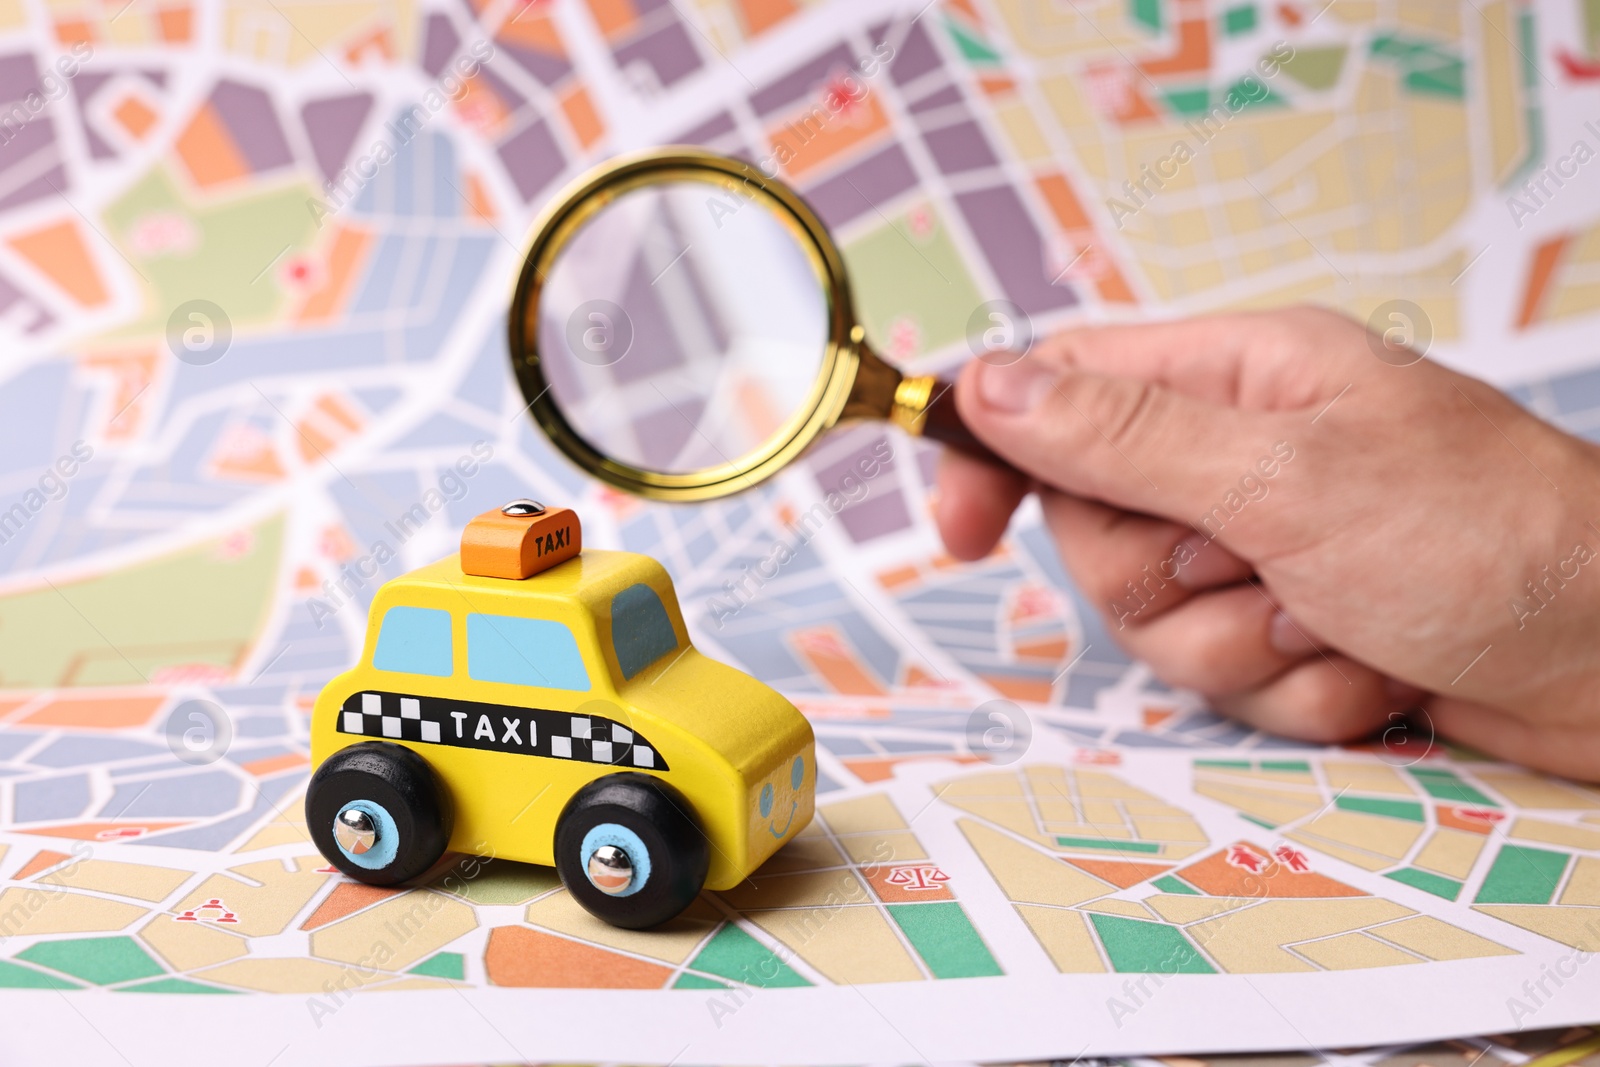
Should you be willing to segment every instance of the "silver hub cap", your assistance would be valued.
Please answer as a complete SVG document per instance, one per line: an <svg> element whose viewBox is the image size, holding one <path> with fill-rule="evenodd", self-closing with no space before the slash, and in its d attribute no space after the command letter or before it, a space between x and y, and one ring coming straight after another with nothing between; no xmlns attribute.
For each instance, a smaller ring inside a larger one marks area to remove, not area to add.
<svg viewBox="0 0 1600 1067"><path fill-rule="evenodd" d="M616 846L602 845L595 850L588 859L587 870L591 882L602 891L610 895L618 895L627 890L633 879L634 867L626 852Z"/></svg>
<svg viewBox="0 0 1600 1067"><path fill-rule="evenodd" d="M351 808L342 812L336 817L334 831L336 840L340 847L352 855L361 855L372 849L377 842L378 835L377 828L373 820L367 813L356 808Z"/></svg>

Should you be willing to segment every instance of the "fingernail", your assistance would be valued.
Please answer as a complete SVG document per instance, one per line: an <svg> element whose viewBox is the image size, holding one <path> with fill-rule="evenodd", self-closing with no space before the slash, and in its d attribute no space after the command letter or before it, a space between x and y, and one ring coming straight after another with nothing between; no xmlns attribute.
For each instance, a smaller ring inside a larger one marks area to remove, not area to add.
<svg viewBox="0 0 1600 1067"><path fill-rule="evenodd" d="M1269 642L1274 649L1285 655L1301 655L1315 649L1316 645L1287 615L1280 611L1272 619L1269 630Z"/></svg>
<svg viewBox="0 0 1600 1067"><path fill-rule="evenodd" d="M1032 409L1054 385L1054 375L1035 362L1026 359L1006 366L982 364L979 375L979 394L985 405L1005 414L1022 414Z"/></svg>

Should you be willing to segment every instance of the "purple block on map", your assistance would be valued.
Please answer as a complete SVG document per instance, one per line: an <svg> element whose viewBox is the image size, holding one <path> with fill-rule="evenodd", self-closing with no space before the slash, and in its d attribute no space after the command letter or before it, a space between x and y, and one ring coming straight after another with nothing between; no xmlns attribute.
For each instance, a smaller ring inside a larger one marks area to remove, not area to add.
<svg viewBox="0 0 1600 1067"><path fill-rule="evenodd" d="M552 86L572 71L572 65L564 54L530 48L497 37L498 47L515 62L545 86Z"/></svg>
<svg viewBox="0 0 1600 1067"><path fill-rule="evenodd" d="M13 324L28 323L23 328L25 333L35 334L54 322L54 318L44 308L8 279L0 275L0 317L10 318ZM13 378L8 383L13 389L17 379ZM12 458L16 458L13 449Z"/></svg>
<svg viewBox="0 0 1600 1067"><path fill-rule="evenodd" d="M912 24L904 38L897 47L895 56L889 67L890 74L897 85L904 85L923 75L942 66L942 59L926 32L924 23L919 21Z"/></svg>
<svg viewBox="0 0 1600 1067"><path fill-rule="evenodd" d="M373 96L367 92L309 101L301 110L301 116L315 161L324 178L331 180L344 166L355 140L373 105Z"/></svg>
<svg viewBox="0 0 1600 1067"><path fill-rule="evenodd" d="M80 72L69 84L92 159L114 159L118 154L112 145L105 141L88 118L85 107L113 75L109 72Z"/></svg>
<svg viewBox="0 0 1600 1067"><path fill-rule="evenodd" d="M513 115L519 115L527 106L527 101L523 94L516 89L503 77L496 72L490 64L483 64L475 77L483 79L495 96L502 100Z"/></svg>
<svg viewBox="0 0 1600 1067"><path fill-rule="evenodd" d="M966 121L925 132L922 137L942 173L949 174L994 166L997 160L980 129L974 122Z"/></svg>
<svg viewBox="0 0 1600 1067"><path fill-rule="evenodd" d="M454 53L460 42L459 36L448 16L442 13L434 13L428 17L424 34L424 45L421 66L430 77L437 78Z"/></svg>
<svg viewBox="0 0 1600 1067"><path fill-rule="evenodd" d="M891 144L884 149L829 179L809 188L805 194L809 203L830 227L838 227L878 207L917 184L916 175L902 148L897 144Z"/></svg>
<svg viewBox="0 0 1600 1067"><path fill-rule="evenodd" d="M1053 274L1047 270L1040 234L1015 190L1008 186L999 186L956 195L958 205L1007 296L1027 313L1039 313L1076 305L1079 301L1067 284L1052 285Z"/></svg>
<svg viewBox="0 0 1600 1067"><path fill-rule="evenodd" d="M212 92L210 102L254 171L259 172L287 165L292 162L293 157L269 97L264 90L228 80L221 80Z"/></svg>
<svg viewBox="0 0 1600 1067"><path fill-rule="evenodd" d="M750 103L759 115L764 116L791 105L805 97L812 96L817 104L821 102L820 89L834 73L856 71L856 56L848 46L840 44L781 76L750 96Z"/></svg>
<svg viewBox="0 0 1600 1067"><path fill-rule="evenodd" d="M697 126L683 132L673 139L673 143L707 145L735 132L736 124L730 112L724 111Z"/></svg>
<svg viewBox="0 0 1600 1067"><path fill-rule="evenodd" d="M631 325L634 340L626 354L609 368L615 382L626 384L645 379L682 366L686 361L686 354L679 343L680 333L674 324L673 316L663 302L664 291L657 289L642 259L636 256L631 266L621 300L621 306ZM690 318L705 318L694 313L691 308ZM674 266L686 266L680 262Z"/></svg>
<svg viewBox="0 0 1600 1067"><path fill-rule="evenodd" d="M962 93L956 85L947 85L916 100L909 105L909 110L915 114L920 114L930 111L963 103L964 99Z"/></svg>
<svg viewBox="0 0 1600 1067"><path fill-rule="evenodd" d="M40 92L40 83L37 66L32 55L28 53L0 56L0 102L9 103L21 100L31 92Z"/></svg>
<svg viewBox="0 0 1600 1067"><path fill-rule="evenodd" d="M634 421L633 426L640 448L648 456L677 457L690 442L703 413L704 401L697 399L680 400L675 406L668 405L642 415Z"/></svg>
<svg viewBox="0 0 1600 1067"><path fill-rule="evenodd" d="M13 114L0 109L0 174L7 177L0 185L5 191L0 197L0 208L10 208L66 192L72 187L66 171L60 162L54 127L46 111L19 125L13 124ZM18 184L12 185L18 173L30 176Z"/></svg>
<svg viewBox="0 0 1600 1067"><path fill-rule="evenodd" d="M541 119L532 123L500 145L498 152L509 174L525 202L531 201L565 169L566 161L546 121Z"/></svg>
<svg viewBox="0 0 1600 1067"><path fill-rule="evenodd" d="M839 515L848 534L859 543L905 529L912 522L898 480L894 474L894 455L888 435L863 427L856 431L842 431L820 447L821 457L813 462L814 478L823 494L840 494L848 502Z"/></svg>
<svg viewBox="0 0 1600 1067"><path fill-rule="evenodd" d="M652 32L639 37L616 49L613 56L620 69L642 62L653 71L656 82L663 88L668 87L700 68L701 61L688 32L680 22L675 21Z"/></svg>

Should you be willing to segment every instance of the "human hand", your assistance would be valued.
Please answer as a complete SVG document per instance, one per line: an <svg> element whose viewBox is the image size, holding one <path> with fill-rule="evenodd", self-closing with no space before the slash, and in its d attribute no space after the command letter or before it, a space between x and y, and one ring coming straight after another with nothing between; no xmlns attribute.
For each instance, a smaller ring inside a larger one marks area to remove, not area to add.
<svg viewBox="0 0 1600 1067"><path fill-rule="evenodd" d="M1600 449L1542 422L1491 387L1426 360L1402 367L1375 358L1372 335L1341 314L1305 308L1147 325L1076 330L1042 342L1014 365L974 363L963 370L954 395L966 425L1014 471L948 451L941 467L935 517L951 554L973 560L992 550L1024 495L1035 488L1065 566L1089 599L1101 606L1109 633L1167 682L1203 692L1218 710L1271 732L1316 742L1346 741L1371 733L1398 711L1422 705L1441 734L1489 753L1575 778L1600 778Z"/></svg>

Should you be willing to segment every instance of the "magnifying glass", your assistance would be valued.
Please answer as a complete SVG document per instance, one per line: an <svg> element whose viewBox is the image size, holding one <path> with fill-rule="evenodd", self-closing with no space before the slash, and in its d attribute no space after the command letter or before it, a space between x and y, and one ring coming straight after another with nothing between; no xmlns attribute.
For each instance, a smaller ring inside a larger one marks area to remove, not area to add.
<svg viewBox="0 0 1600 1067"><path fill-rule="evenodd" d="M887 420L907 432L989 456L960 421L949 384L932 376L904 376L872 351L855 316L844 261L823 223L796 193L744 162L687 146L617 157L576 180L540 217L515 292L508 324L513 368L532 416L556 446L582 469L616 488L650 498L681 502L713 499L750 488L783 468L830 428L846 420Z"/></svg>

